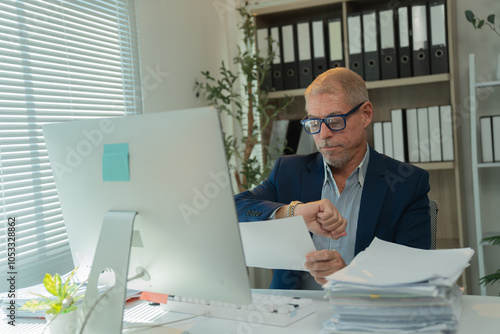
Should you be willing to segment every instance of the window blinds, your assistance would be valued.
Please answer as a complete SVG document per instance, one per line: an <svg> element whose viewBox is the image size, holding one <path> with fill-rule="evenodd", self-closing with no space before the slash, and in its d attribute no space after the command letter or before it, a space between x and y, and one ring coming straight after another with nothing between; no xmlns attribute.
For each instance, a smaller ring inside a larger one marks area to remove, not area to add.
<svg viewBox="0 0 500 334"><path fill-rule="evenodd" d="M42 124L90 118L128 115L142 112L142 104L134 7L133 1L121 0L52 0L46 1L24 0L1 0L0 5L0 204L0 272L15 272L17 288L40 283L46 272L62 274L71 270L73 265L61 210L42 134ZM6 279L0 279L0 293L9 290Z"/></svg>

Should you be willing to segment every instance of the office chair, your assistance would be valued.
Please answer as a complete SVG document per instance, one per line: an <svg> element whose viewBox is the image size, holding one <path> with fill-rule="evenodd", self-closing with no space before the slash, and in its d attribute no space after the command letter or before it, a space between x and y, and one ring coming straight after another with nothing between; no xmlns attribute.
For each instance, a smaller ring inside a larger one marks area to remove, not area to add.
<svg viewBox="0 0 500 334"><path fill-rule="evenodd" d="M435 200L430 200L429 203L429 211L431 223L431 249L436 249L436 244L437 224L437 214L438 210L437 203Z"/></svg>

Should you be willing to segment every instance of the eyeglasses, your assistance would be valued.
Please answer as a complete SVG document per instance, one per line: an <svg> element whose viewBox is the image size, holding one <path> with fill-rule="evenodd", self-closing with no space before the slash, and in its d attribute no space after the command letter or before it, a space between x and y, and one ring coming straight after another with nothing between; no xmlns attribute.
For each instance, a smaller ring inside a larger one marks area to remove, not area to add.
<svg viewBox="0 0 500 334"><path fill-rule="evenodd" d="M350 115L357 111L366 101L365 101L355 107L348 112L344 114L328 116L322 119L317 119L313 118L311 119L307 118L308 116L304 117L300 122L303 126L306 132L310 134L316 134L320 132L322 123L324 123L330 130L334 131L338 131L343 130L346 126L346 118Z"/></svg>

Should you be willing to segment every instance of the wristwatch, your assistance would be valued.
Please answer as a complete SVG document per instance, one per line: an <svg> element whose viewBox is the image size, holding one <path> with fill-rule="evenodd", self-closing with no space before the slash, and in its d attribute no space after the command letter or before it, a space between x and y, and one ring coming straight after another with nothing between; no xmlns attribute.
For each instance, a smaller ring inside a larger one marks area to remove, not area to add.
<svg viewBox="0 0 500 334"><path fill-rule="evenodd" d="M300 201L292 201L288 206L287 213L287 217L292 217L294 216L294 212L297 205L302 204L304 203Z"/></svg>

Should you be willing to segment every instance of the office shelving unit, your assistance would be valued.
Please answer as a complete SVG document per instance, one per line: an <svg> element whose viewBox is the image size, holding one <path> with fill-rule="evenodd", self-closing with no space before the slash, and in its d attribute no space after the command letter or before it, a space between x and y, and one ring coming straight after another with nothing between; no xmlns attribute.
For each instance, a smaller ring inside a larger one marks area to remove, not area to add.
<svg viewBox="0 0 500 334"><path fill-rule="evenodd" d="M400 108L404 109L442 105L451 105L454 119L456 115L455 108L456 104L455 47L455 5L453 1L449 0L446 3L449 73L367 82L367 86L375 112L373 122L390 121L391 110ZM429 197L436 200L439 206L437 240L437 248L452 248L463 247L463 235L460 186L460 174L458 162L457 137L457 130L454 126L453 133L454 161L414 164L429 171L431 187ZM375 7L390 8L390 1L343 0L298 0L296 1L276 1L255 5L251 10L254 15L257 27L269 27L288 23L327 17L331 14L341 18L343 27L344 53L344 61L349 69L349 56L346 43L348 39L347 18L349 13ZM294 90L277 91L269 93L269 98L278 104L288 96L294 96L294 103L280 118L285 119L300 119L305 115L303 94L306 89L292 89ZM368 131L369 144L373 145L373 135L371 127ZM465 275L460 283L465 286Z"/></svg>
<svg viewBox="0 0 500 334"><path fill-rule="evenodd" d="M490 247L481 243L484 237L495 235L500 235L500 228L494 226L494 222L487 218L485 214L487 207L492 208L487 202L488 197L484 190L484 182L481 177L483 172L487 173L492 170L499 171L500 167L500 162L488 163L481 162L479 151L480 145L478 141L478 126L479 115L477 102L478 92L482 89L490 89L496 87L500 87L500 81L494 81L478 82L476 78L476 73L475 54L469 54L469 78L470 100L471 153L473 193L473 201L477 247L478 273L480 278L489 273L486 269L486 260L485 247ZM480 289L482 295L487 295L487 290L485 286L481 286ZM496 187L500 187L500 182L496 182Z"/></svg>

